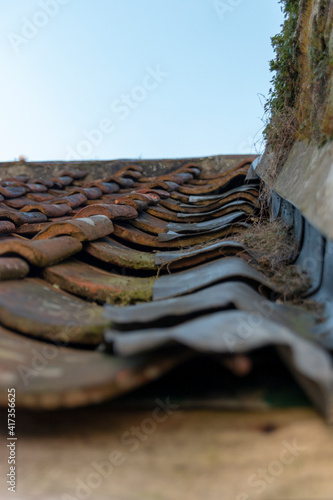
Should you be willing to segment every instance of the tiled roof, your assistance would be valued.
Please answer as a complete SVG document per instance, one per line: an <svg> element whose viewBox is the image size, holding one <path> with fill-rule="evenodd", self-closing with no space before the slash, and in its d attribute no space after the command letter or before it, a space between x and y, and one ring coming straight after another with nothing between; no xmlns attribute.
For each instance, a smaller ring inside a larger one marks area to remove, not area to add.
<svg viewBox="0 0 333 500"><path fill-rule="evenodd" d="M233 239L234 235L249 227L259 208L259 188L257 180L245 181L250 162L246 160L221 174L206 174L197 163L187 163L167 174L147 175L139 165L130 164L103 178L86 181L87 172L74 169L52 178L30 178L23 174L0 181L0 299L1 401L5 403L8 384L17 386L18 405L30 407L72 406L101 400L120 393L155 378L187 357L189 351L182 349L172 354L162 350L154 355L153 350L172 343L182 344L197 351L236 354L272 343L279 346L282 354L312 396L313 386L321 388L322 396L318 404L326 413L330 394L322 374L329 366L329 360L324 350L298 335L308 319L301 310L274 301L279 297L274 285L251 265L255 256L243 245ZM257 324L249 338L242 334L242 325ZM305 362L310 351L320 370ZM256 306L270 313L256 316Z"/></svg>

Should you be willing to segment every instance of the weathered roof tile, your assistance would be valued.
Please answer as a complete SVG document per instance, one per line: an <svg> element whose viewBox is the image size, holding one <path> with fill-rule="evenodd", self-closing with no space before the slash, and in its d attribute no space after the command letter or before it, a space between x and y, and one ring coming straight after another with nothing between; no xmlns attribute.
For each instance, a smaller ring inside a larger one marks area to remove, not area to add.
<svg viewBox="0 0 333 500"><path fill-rule="evenodd" d="M0 257L0 281L15 279L21 279L27 276L29 272L29 265L23 260L18 258L6 257ZM0 245L1 247L1 242Z"/></svg>
<svg viewBox="0 0 333 500"><path fill-rule="evenodd" d="M99 302L126 304L138 301L147 301L151 300L154 281L156 281L152 278L143 278L129 277L107 272L93 266L74 260L69 260L64 263L51 267L45 269L43 275L46 280L73 294Z"/></svg>
<svg viewBox="0 0 333 500"><path fill-rule="evenodd" d="M108 321L102 317L103 313L103 308L74 297L57 290L42 280L26 278L22 280L0 282L0 320L2 325L13 330L39 338L43 338L52 341L62 342L66 344L88 344L97 345L101 342L103 333Z"/></svg>
<svg viewBox="0 0 333 500"><path fill-rule="evenodd" d="M12 222L4 221L0 221L0 234L6 234L13 233L15 230L15 226Z"/></svg>
<svg viewBox="0 0 333 500"><path fill-rule="evenodd" d="M68 235L75 237L80 241L90 241L101 238L110 234L113 232L113 225L109 218L104 215L95 215L85 218L79 218L67 221L59 222L54 222L48 225L48 227L38 233L34 239L37 240L52 238L59 236Z"/></svg>
<svg viewBox="0 0 333 500"><path fill-rule="evenodd" d="M37 240L28 240L20 239L0 241L0 255L16 255L22 257L31 264L38 267L44 267L53 265L81 251L82 245L78 239L70 236L60 236L55 239Z"/></svg>
<svg viewBox="0 0 333 500"><path fill-rule="evenodd" d="M127 220L134 219L138 216L138 212L132 207L128 205L106 204L92 204L81 209L73 218L73 219L85 217L93 215L103 215L107 216L110 220Z"/></svg>

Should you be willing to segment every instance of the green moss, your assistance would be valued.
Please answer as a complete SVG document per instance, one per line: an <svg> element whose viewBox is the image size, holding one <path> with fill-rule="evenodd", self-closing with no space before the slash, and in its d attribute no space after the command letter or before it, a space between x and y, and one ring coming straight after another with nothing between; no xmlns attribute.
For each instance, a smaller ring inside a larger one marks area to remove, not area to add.
<svg viewBox="0 0 333 500"><path fill-rule="evenodd" d="M273 115L280 112L285 107L294 107L297 95L299 74L298 65L298 48L297 39L295 35L299 16L299 0L279 0L283 7L285 21L281 33L272 38L272 45L276 55L275 59L270 62L270 70L275 73L271 82L273 86L270 90L266 110Z"/></svg>
<svg viewBox="0 0 333 500"><path fill-rule="evenodd" d="M141 270L156 271L156 266L154 260L154 256L155 255L141 252L140 255L138 251L137 253L132 252L129 256L123 255L117 255L115 261L118 266L132 269L137 270Z"/></svg>

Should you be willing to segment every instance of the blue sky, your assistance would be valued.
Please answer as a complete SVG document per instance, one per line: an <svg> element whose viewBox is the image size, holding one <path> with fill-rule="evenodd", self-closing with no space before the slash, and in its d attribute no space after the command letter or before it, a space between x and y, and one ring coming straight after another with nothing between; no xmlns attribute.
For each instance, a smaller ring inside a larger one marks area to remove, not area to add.
<svg viewBox="0 0 333 500"><path fill-rule="evenodd" d="M278 0L119 0L15 0L0 3L0 50L2 65L0 84L0 161L13 160L24 154L30 161L72 159L162 158L255 152L259 146L263 112L263 101L258 94L267 96L270 85L269 61L273 56L269 38L279 32L283 20Z"/></svg>

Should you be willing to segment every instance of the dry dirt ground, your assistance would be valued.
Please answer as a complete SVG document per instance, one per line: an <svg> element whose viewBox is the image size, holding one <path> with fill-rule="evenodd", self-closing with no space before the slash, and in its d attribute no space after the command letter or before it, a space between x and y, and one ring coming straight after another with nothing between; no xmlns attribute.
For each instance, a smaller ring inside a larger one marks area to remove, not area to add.
<svg viewBox="0 0 333 500"><path fill-rule="evenodd" d="M45 413L18 411L17 420L18 431L17 494L7 493L2 483L0 499L33 500L71 500L75 499L114 500L326 500L333 500L333 432L312 409L305 408L256 412L190 411L168 409L169 415L162 410L133 411L113 410L108 403L97 407ZM7 471L2 448L1 471L2 481ZM99 474L95 470L101 465L105 466ZM156 414L160 422L156 423ZM5 416L2 410L1 419Z"/></svg>

